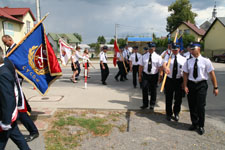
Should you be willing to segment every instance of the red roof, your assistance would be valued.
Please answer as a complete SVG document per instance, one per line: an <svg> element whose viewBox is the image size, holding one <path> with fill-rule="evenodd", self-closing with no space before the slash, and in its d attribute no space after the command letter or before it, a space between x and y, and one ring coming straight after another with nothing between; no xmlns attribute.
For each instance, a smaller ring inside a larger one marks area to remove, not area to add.
<svg viewBox="0 0 225 150"><path fill-rule="evenodd" d="M12 16L7 13L1 8L0 9L0 17L3 18L7 18L7 19L21 23L23 23L23 22L16 18Z"/></svg>
<svg viewBox="0 0 225 150"><path fill-rule="evenodd" d="M0 17L3 16L6 18L16 21L18 21L17 17L26 15L28 12L29 12L33 20L36 21L36 20L33 14L30 9L31 8L13 8L3 7L5 8L0 8L1 12L0 13ZM20 20L19 22L21 22ZM3 12L5 13L2 13Z"/></svg>
<svg viewBox="0 0 225 150"><path fill-rule="evenodd" d="M204 35L206 31L197 27L196 25L189 22L182 22L195 32L199 35L203 36Z"/></svg>

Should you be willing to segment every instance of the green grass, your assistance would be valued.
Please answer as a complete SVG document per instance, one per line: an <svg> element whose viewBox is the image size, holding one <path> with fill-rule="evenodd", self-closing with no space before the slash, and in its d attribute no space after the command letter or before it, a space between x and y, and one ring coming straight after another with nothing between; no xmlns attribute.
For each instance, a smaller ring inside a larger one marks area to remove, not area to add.
<svg viewBox="0 0 225 150"><path fill-rule="evenodd" d="M120 132L124 132L126 129L126 125L123 124L119 126L112 125L109 120L114 121L118 120L121 115L120 113L115 113L109 114L104 118L95 117L89 118L85 115L88 113L96 114L98 112L83 112L79 115L80 117L71 116L71 114L77 113L75 112L68 111L65 111L61 112L57 112L55 116L56 121L55 119L52 123L52 127L49 131L45 133L45 136L46 150L65 150L76 149L80 144L84 135L90 133L95 136L108 136L111 131L113 127L119 128ZM71 127L75 127L84 128L76 132L70 132Z"/></svg>

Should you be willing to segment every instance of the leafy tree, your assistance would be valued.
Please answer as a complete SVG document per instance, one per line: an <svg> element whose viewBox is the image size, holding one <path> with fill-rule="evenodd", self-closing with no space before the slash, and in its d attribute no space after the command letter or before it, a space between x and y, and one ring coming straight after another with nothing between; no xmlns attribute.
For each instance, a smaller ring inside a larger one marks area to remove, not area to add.
<svg viewBox="0 0 225 150"><path fill-rule="evenodd" d="M110 44L114 44L115 39L111 39L109 43Z"/></svg>
<svg viewBox="0 0 225 150"><path fill-rule="evenodd" d="M176 0L175 2L171 4L168 8L168 12L171 12L171 14L168 18L167 16L167 25L166 29L168 32L172 32L177 29L177 28L181 23L181 22L185 21L186 22L190 21L191 23L195 24L195 18L197 15L197 14L191 11L192 6L189 0Z"/></svg>
<svg viewBox="0 0 225 150"><path fill-rule="evenodd" d="M99 36L97 39L97 43L101 44L105 44L106 42L105 38L103 37L105 36Z"/></svg>
<svg viewBox="0 0 225 150"><path fill-rule="evenodd" d="M124 47L125 47L126 43L127 43L127 39L120 38L116 40L118 41L117 42L119 46Z"/></svg>
<svg viewBox="0 0 225 150"><path fill-rule="evenodd" d="M73 36L77 36L76 37L80 42L81 44L82 40L82 36L81 35L77 33L72 33L75 35Z"/></svg>
<svg viewBox="0 0 225 150"><path fill-rule="evenodd" d="M90 47L94 49L95 49L95 53L97 56L100 52L100 44L98 43L93 43L89 44Z"/></svg>

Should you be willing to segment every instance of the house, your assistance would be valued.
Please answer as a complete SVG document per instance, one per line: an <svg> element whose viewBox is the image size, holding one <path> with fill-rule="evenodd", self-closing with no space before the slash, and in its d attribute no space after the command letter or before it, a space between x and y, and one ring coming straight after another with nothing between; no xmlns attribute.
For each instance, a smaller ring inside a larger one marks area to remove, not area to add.
<svg viewBox="0 0 225 150"><path fill-rule="evenodd" d="M148 47L148 43L152 42L153 41L152 37L128 37L127 42L129 47L138 46L138 50L140 53L144 53L143 52L144 47Z"/></svg>
<svg viewBox="0 0 225 150"><path fill-rule="evenodd" d="M205 30L198 28L196 25L189 22L182 22L178 27L180 34L183 33L193 35L195 37L195 41L200 41L204 35L205 34ZM171 37L175 37L176 33L176 30L171 33Z"/></svg>
<svg viewBox="0 0 225 150"><path fill-rule="evenodd" d="M7 7L1 8L0 6L0 37L1 37L6 34L11 36L17 44L24 36L27 33L34 27L34 23L36 20L30 8L11 8ZM0 46L5 50L7 49L2 42L2 40L0 40Z"/></svg>
<svg viewBox="0 0 225 150"><path fill-rule="evenodd" d="M202 39L203 39L204 43L204 55L211 58L212 57L215 55L224 53L225 51L225 17L217 17L209 28L205 34Z"/></svg>
<svg viewBox="0 0 225 150"><path fill-rule="evenodd" d="M80 42L76 37L74 34L69 34L61 33L63 34L52 33L48 33L47 36L55 52L56 56L60 55L59 54L59 46L58 42L61 37L65 42L66 42L72 46L74 47L80 43Z"/></svg>

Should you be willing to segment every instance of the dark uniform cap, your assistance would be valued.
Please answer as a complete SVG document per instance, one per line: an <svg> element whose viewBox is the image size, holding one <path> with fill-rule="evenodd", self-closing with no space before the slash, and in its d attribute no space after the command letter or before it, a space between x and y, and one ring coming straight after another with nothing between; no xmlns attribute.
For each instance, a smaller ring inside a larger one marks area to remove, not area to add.
<svg viewBox="0 0 225 150"><path fill-rule="evenodd" d="M123 46L119 46L119 49L123 49L124 47Z"/></svg>
<svg viewBox="0 0 225 150"><path fill-rule="evenodd" d="M199 42L195 42L190 45L190 49L194 49L198 47L201 47L201 44Z"/></svg>
<svg viewBox="0 0 225 150"><path fill-rule="evenodd" d="M180 45L176 43L172 43L172 50L178 50L180 47Z"/></svg>
<svg viewBox="0 0 225 150"><path fill-rule="evenodd" d="M138 46L134 46L131 48L135 49L138 49Z"/></svg>
<svg viewBox="0 0 225 150"><path fill-rule="evenodd" d="M144 47L144 50L147 51L149 49L146 47Z"/></svg>
<svg viewBox="0 0 225 150"><path fill-rule="evenodd" d="M156 47L156 44L153 42L148 44L149 48Z"/></svg>
<svg viewBox="0 0 225 150"><path fill-rule="evenodd" d="M107 46L102 46L104 47L101 49L106 50L109 48Z"/></svg>
<svg viewBox="0 0 225 150"><path fill-rule="evenodd" d="M170 41L169 40L168 45L172 45L173 43L174 42Z"/></svg>

